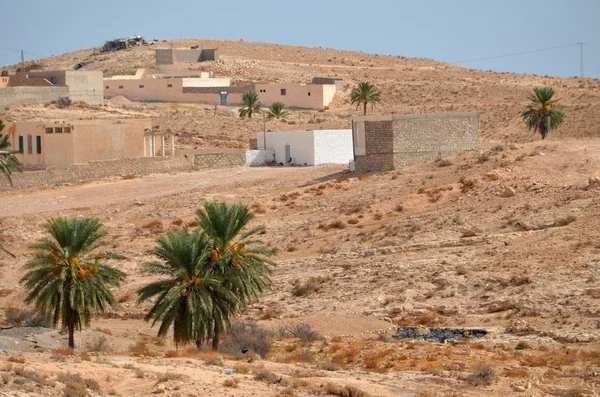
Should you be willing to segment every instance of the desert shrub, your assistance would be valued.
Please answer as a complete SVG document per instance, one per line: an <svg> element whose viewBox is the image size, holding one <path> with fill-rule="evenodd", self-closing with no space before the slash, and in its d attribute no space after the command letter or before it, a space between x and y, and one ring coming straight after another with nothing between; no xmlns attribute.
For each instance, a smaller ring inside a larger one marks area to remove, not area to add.
<svg viewBox="0 0 600 397"><path fill-rule="evenodd" d="M347 223L351 225L354 225L359 223L359 220L356 218L352 218L348 219Z"/></svg>
<svg viewBox="0 0 600 397"><path fill-rule="evenodd" d="M143 379L144 379L145 375L144 371L140 368L136 368L135 370L135 374L136 378Z"/></svg>
<svg viewBox="0 0 600 397"><path fill-rule="evenodd" d="M22 356L13 356L9 357L8 361L13 363L24 364L25 362L25 358Z"/></svg>
<svg viewBox="0 0 600 397"><path fill-rule="evenodd" d="M311 277L303 283L299 282L299 280L296 280L292 289L292 295L299 297L307 296L313 293L320 291L324 284L331 282L331 277L325 277L319 276L317 277Z"/></svg>
<svg viewBox="0 0 600 397"><path fill-rule="evenodd" d="M262 381L268 383L273 383L271 384L277 383L281 381L281 377L277 375L272 372L265 369L261 369L256 372L254 379L258 381Z"/></svg>
<svg viewBox="0 0 600 397"><path fill-rule="evenodd" d="M280 336L285 337L292 337L300 339L303 342L311 342L323 339L322 338L322 335L318 332L312 329L310 325L303 321L296 324L289 326L282 326L279 331Z"/></svg>
<svg viewBox="0 0 600 397"><path fill-rule="evenodd" d="M167 373L159 374L156 379L160 382L166 382L170 381L181 380L185 378L185 376L184 375L170 372L165 372Z"/></svg>
<svg viewBox="0 0 600 397"><path fill-rule="evenodd" d="M455 268L455 270L457 275L465 275L469 272L468 271L465 266L460 265Z"/></svg>
<svg viewBox="0 0 600 397"><path fill-rule="evenodd" d="M65 385L64 392L64 397L84 397L88 395L87 388L97 393L101 392L101 388L97 381L93 379L89 378L83 378L80 374L66 373L59 373L57 376L57 380Z"/></svg>
<svg viewBox="0 0 600 397"><path fill-rule="evenodd" d="M203 359L204 364L209 365L220 366L224 366L224 362L222 358L220 357L212 356L208 356Z"/></svg>
<svg viewBox="0 0 600 397"><path fill-rule="evenodd" d="M504 149L505 148L501 145L497 145L492 148L491 147L491 151L498 152L502 152Z"/></svg>
<svg viewBox="0 0 600 397"><path fill-rule="evenodd" d="M129 346L129 351L131 355L138 356L154 356L154 352L151 351L149 346L147 342L143 341L139 341L134 344Z"/></svg>
<svg viewBox="0 0 600 397"><path fill-rule="evenodd" d="M111 330L107 328L96 328L95 331L103 333L107 335L113 335Z"/></svg>
<svg viewBox="0 0 600 397"><path fill-rule="evenodd" d="M451 161L444 159L439 161L438 160L437 165L440 167L447 167L453 165L453 163Z"/></svg>
<svg viewBox="0 0 600 397"><path fill-rule="evenodd" d="M394 210L397 212L402 212L404 209L403 203L399 202L395 204Z"/></svg>
<svg viewBox="0 0 600 397"><path fill-rule="evenodd" d="M483 153L478 156L477 160L479 163L483 163L489 161L489 157L487 153Z"/></svg>
<svg viewBox="0 0 600 397"><path fill-rule="evenodd" d="M476 365L466 379L470 384L474 386L491 385L497 377L496 372L493 366L489 364L485 363L481 363Z"/></svg>
<svg viewBox="0 0 600 397"><path fill-rule="evenodd" d="M529 348L529 346L526 342L522 341L519 341L515 347L515 350L524 350Z"/></svg>
<svg viewBox="0 0 600 397"><path fill-rule="evenodd" d="M329 228L338 229L344 229L346 226L344 222L340 220L335 220L331 222L328 224Z"/></svg>
<svg viewBox="0 0 600 397"><path fill-rule="evenodd" d="M10 382L11 377L9 373L2 373L1 376L0 375L3 384L6 385Z"/></svg>
<svg viewBox="0 0 600 397"><path fill-rule="evenodd" d="M253 352L263 357L267 355L271 346L270 337L271 333L266 329L257 325L255 322L246 323L238 322L233 322L227 332L226 338L219 346L219 351L226 354L231 354L235 356L241 356L243 348Z"/></svg>
<svg viewBox="0 0 600 397"><path fill-rule="evenodd" d="M568 216L557 219L553 224L553 226L558 227L569 225L571 223L575 222L577 219L578 218L573 215L568 215Z"/></svg>
<svg viewBox="0 0 600 397"><path fill-rule="evenodd" d="M238 387L238 382L239 382L237 378L228 378L223 382L223 386L225 387L236 388Z"/></svg>
<svg viewBox="0 0 600 397"><path fill-rule="evenodd" d="M56 104L57 104L57 107L62 108L68 107L72 105L72 102L70 98L68 97L59 97Z"/></svg>
<svg viewBox="0 0 600 397"><path fill-rule="evenodd" d="M5 320L8 325L12 325L20 327L50 327L50 323L49 319L40 313L30 309L9 308L5 312Z"/></svg>
<svg viewBox="0 0 600 397"><path fill-rule="evenodd" d="M88 350L94 352L102 352L109 351L111 347L106 336L104 335L98 335L93 341L88 344Z"/></svg>
<svg viewBox="0 0 600 397"><path fill-rule="evenodd" d="M473 189L476 185L476 180L463 177L459 178L459 182L461 185L461 191L464 193L468 192L468 191Z"/></svg>
<svg viewBox="0 0 600 397"><path fill-rule="evenodd" d="M117 299L118 303L124 303L130 301L133 297L134 296L130 293L126 293L122 295Z"/></svg>
<svg viewBox="0 0 600 397"><path fill-rule="evenodd" d="M235 364L233 367L234 372L240 374L248 374L250 371L250 366L246 364Z"/></svg>
<svg viewBox="0 0 600 397"><path fill-rule="evenodd" d="M368 397L367 393L353 386L345 385L346 386L341 386L330 383L324 384L323 390L326 394L343 397Z"/></svg>

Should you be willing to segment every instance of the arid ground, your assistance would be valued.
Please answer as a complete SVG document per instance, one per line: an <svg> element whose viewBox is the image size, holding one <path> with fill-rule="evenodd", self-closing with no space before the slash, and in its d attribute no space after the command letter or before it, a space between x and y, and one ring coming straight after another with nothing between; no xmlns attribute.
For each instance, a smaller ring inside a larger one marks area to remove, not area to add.
<svg viewBox="0 0 600 397"><path fill-rule="evenodd" d="M595 396L600 380L600 120L595 111L600 98L600 84L594 79L562 79L475 71L436 62L329 50L224 41L216 42L224 55L222 75L232 75L231 65L242 65L234 76L239 80L294 81L316 75L342 75L350 85L366 77L382 88L384 100L376 113L422 111L477 110L482 112L482 150L381 174L355 176L342 166L241 168L159 175L0 193L1 236L16 259L0 253L0 310L9 314L21 309L26 292L18 282L31 252L27 246L43 235L42 223L53 215L99 217L110 234L110 248L127 257L117 264L129 276L124 286L115 292L120 307L76 335L76 353L65 350L67 334L59 330L29 326L0 330L0 396L63 395L65 388L83 384L95 395L145 396L155 392L173 396L298 396L321 395L354 396ZM150 304L136 305L136 290L153 279L138 273L158 235L183 226L195 227L194 212L205 200L244 202L257 214L253 224L265 224L267 231L261 238L277 253L272 287L239 318L269 331L270 351L262 357L253 353L196 351L195 346L176 347L167 339L155 338L157 328L141 319ZM108 104L104 108L27 106L0 111L0 118L138 117L144 113L160 120L160 127L179 131L181 148L240 147L260 128L259 122L238 120L235 109L202 106L177 104ZM545 141L525 130L518 115L532 87L546 83L555 87L566 105L567 121ZM355 112L348 102L348 90L325 112L292 111L291 123L270 124L269 129L348 128L348 116ZM85 68L101 68L107 73L133 72L134 67L151 67L152 58L147 48L99 56ZM451 340L443 343L412 338L394 338L397 329L414 326L420 336L429 329L450 328L485 330L486 336ZM43 60L46 65L65 68L92 52L84 51Z"/></svg>

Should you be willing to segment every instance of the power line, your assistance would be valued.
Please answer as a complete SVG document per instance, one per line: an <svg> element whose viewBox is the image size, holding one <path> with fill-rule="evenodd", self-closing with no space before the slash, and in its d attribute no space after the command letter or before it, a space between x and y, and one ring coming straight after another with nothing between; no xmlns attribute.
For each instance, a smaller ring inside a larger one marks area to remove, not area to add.
<svg viewBox="0 0 600 397"><path fill-rule="evenodd" d="M29 55L35 56L43 58L46 57L50 57L47 55L39 54L23 50L23 52ZM18 50L6 47L0 46L0 49L6 50L12 52L20 53L22 50Z"/></svg>
<svg viewBox="0 0 600 397"><path fill-rule="evenodd" d="M467 60L455 62L449 62L455 64L461 64L479 61L495 59L509 57L529 54L536 53L553 50L570 47L577 46L581 43L574 43L566 45L559 46L546 48L529 51L494 56L482 58L479 58Z"/></svg>

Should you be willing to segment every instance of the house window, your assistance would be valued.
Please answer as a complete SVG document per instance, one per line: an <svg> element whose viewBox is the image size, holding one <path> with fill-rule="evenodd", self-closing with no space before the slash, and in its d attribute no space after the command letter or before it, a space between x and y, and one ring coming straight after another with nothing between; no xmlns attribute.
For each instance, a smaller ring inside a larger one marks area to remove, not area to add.
<svg viewBox="0 0 600 397"><path fill-rule="evenodd" d="M106 89L110 89L110 86L106 86Z"/></svg>
<svg viewBox="0 0 600 397"><path fill-rule="evenodd" d="M55 133L63 133L63 128L61 127L56 127L55 129Z"/></svg>
<svg viewBox="0 0 600 397"><path fill-rule="evenodd" d="M54 77L50 77L50 83L52 84L56 84L56 78Z"/></svg>
<svg viewBox="0 0 600 397"><path fill-rule="evenodd" d="M312 93L308 92L308 96L311 96L311 94Z"/></svg>
<svg viewBox="0 0 600 397"><path fill-rule="evenodd" d="M172 84L168 84L167 86L168 88L172 88L174 86Z"/></svg>
<svg viewBox="0 0 600 397"><path fill-rule="evenodd" d="M36 146L37 154L41 154L42 152L42 143L41 136L36 136Z"/></svg>
<svg viewBox="0 0 600 397"><path fill-rule="evenodd" d="M122 89L125 87L121 85L117 88Z"/></svg>
<svg viewBox="0 0 600 397"><path fill-rule="evenodd" d="M281 95L284 96L286 95L286 89L284 88L282 89L281 90Z"/></svg>
<svg viewBox="0 0 600 397"><path fill-rule="evenodd" d="M19 150L17 150L21 153L24 153L24 138L23 136L19 136L18 138L18 142Z"/></svg>
<svg viewBox="0 0 600 397"><path fill-rule="evenodd" d="M53 128L51 127L46 127L45 129L45 133L48 134L52 134L53 132Z"/></svg>
<svg viewBox="0 0 600 397"><path fill-rule="evenodd" d="M144 88L144 85L139 85L139 88Z"/></svg>
<svg viewBox="0 0 600 397"><path fill-rule="evenodd" d="M33 137L30 135L27 136L28 144L28 154L32 154L33 152Z"/></svg>
<svg viewBox="0 0 600 397"><path fill-rule="evenodd" d="M63 133L71 133L71 127L64 127L63 131L65 132Z"/></svg>

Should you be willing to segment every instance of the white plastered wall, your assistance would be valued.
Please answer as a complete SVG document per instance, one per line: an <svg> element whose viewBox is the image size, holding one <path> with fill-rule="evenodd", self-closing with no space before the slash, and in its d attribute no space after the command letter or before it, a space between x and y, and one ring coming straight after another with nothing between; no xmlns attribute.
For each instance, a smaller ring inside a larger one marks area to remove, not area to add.
<svg viewBox="0 0 600 397"><path fill-rule="evenodd" d="M352 130L348 129L349 130L318 130L314 131L314 165L325 164L348 164L353 158Z"/></svg>
<svg viewBox="0 0 600 397"><path fill-rule="evenodd" d="M266 147L274 150L275 154L275 161L278 163L289 164L285 158L285 145L290 144L290 154L293 164L302 165L314 165L314 131L288 131L286 132L267 132L267 140ZM257 133L257 143L259 148L263 148L263 132Z"/></svg>

